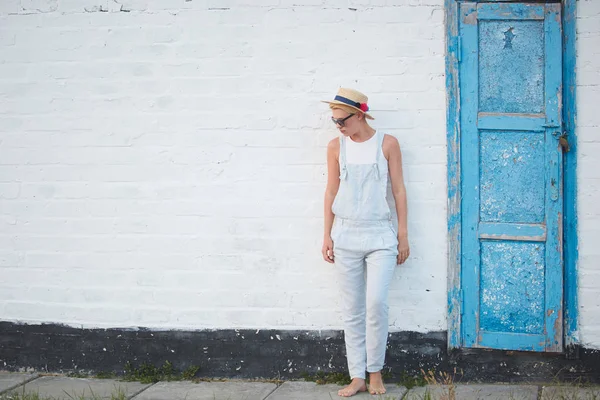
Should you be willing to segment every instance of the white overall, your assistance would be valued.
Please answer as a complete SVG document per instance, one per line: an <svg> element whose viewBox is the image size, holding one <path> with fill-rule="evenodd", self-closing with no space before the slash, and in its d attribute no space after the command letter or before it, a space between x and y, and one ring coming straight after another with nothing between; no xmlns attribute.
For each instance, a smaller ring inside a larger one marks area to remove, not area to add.
<svg viewBox="0 0 600 400"><path fill-rule="evenodd" d="M384 134L376 132L376 149L375 164L348 164L346 160L346 137L340 137L340 186L332 207L335 218L331 236L334 243L335 264L340 288L346 348L349 372L352 378L365 378L365 370L369 372L378 372L383 368L388 334L388 289L397 263L398 247L398 239L392 223L390 209L386 200L388 181L388 166L382 150Z"/></svg>

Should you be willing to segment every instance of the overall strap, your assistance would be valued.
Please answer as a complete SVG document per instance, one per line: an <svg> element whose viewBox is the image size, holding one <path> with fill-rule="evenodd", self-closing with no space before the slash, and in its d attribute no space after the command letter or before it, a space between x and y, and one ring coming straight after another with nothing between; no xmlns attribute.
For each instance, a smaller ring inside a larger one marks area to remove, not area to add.
<svg viewBox="0 0 600 400"><path fill-rule="evenodd" d="M383 153L383 148L382 148L385 135L386 134L382 133L378 130L376 132L376 156L375 160L374 168L376 172L377 179L381 179L381 175L380 168L381 159L384 158Z"/></svg>
<svg viewBox="0 0 600 400"><path fill-rule="evenodd" d="M339 157L340 171L340 179L344 181L347 177L347 173L346 152L346 137L342 135L339 139L340 139L340 153Z"/></svg>
<svg viewBox="0 0 600 400"><path fill-rule="evenodd" d="M377 144L376 149L377 147L376 154L376 163L379 164L383 155L383 143L385 135L384 133L383 133L378 130L376 133L377 137Z"/></svg>

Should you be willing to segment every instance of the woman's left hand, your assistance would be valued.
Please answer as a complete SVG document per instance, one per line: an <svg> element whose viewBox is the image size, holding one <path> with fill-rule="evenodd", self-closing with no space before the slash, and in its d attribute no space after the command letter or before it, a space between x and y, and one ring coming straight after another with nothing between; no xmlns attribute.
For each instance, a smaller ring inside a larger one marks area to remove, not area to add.
<svg viewBox="0 0 600 400"><path fill-rule="evenodd" d="M410 254L410 250L408 240L407 238L399 238L398 241L398 249L397 264L399 265L404 263L409 256Z"/></svg>

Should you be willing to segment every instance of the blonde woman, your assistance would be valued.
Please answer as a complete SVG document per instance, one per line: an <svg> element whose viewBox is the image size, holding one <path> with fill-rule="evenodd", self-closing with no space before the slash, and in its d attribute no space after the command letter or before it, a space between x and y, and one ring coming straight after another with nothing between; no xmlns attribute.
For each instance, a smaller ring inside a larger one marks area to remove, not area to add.
<svg viewBox="0 0 600 400"><path fill-rule="evenodd" d="M328 177L324 205L324 237L322 254L325 261L335 263L340 289L348 367L352 382L337 393L341 396L348 397L367 390L365 378L369 372L369 393L382 394L386 392L381 373L384 363L388 331L388 288L396 266L405 262L409 255L406 193L403 178L401 150L397 139L372 128L366 121L373 118L368 112L368 97L356 90L341 88L332 101L326 101L332 110L332 119L342 135L329 142L327 150ZM397 231L392 220L392 214L386 198L389 181L391 186L398 218Z"/></svg>

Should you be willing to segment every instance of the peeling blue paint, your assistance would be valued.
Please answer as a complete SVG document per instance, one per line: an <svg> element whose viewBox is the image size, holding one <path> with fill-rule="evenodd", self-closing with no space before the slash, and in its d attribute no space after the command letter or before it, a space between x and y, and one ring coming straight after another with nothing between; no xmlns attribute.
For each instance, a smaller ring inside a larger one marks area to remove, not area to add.
<svg viewBox="0 0 600 400"><path fill-rule="evenodd" d="M489 21L483 21L479 22L479 80L480 112L523 113L541 113L544 109L544 21L517 21L513 20ZM514 32L510 48L506 48L505 32Z"/></svg>
<svg viewBox="0 0 600 400"><path fill-rule="evenodd" d="M511 115L504 115L497 113L485 113L481 112L478 116L477 124L478 128L483 130L506 129L517 131L538 131L543 132L545 129L546 119L544 115L540 114L535 114L529 115L525 114Z"/></svg>
<svg viewBox="0 0 600 400"><path fill-rule="evenodd" d="M482 241L481 246L481 268L480 329L490 332L533 333L542 334L544 326L545 292L545 279L544 270L545 248L544 243L539 243L508 241Z"/></svg>
<svg viewBox="0 0 600 400"><path fill-rule="evenodd" d="M540 241L545 242L547 238L545 224L501 223L491 223L481 222L479 225L479 237L482 239L502 239L507 240L526 239L529 241Z"/></svg>
<svg viewBox="0 0 600 400"><path fill-rule="evenodd" d="M480 220L487 222L517 222L539 223L544 221L545 213L545 163L544 133L483 131L480 135Z"/></svg>
<svg viewBox="0 0 600 400"><path fill-rule="evenodd" d="M565 324L565 345L569 347L580 342L577 336L578 312L577 287L578 238L577 231L578 218L577 213L577 171L576 99L576 0L564 0L563 13L563 58L564 62L563 73L563 96L564 106L563 111L564 131L569 139L570 151L564 156L564 177L565 181L564 194L564 231L565 287L565 312L564 316Z"/></svg>
<svg viewBox="0 0 600 400"><path fill-rule="evenodd" d="M542 351L562 351L562 181L561 160L557 140L561 124L562 87L560 4L505 4L459 3L447 0L448 50L446 63L448 92L448 160L450 265L448 302L449 318L449 347L459 346Z"/></svg>
<svg viewBox="0 0 600 400"><path fill-rule="evenodd" d="M514 33L514 29L515 28L511 27L506 31L504 33L504 49L512 49L512 41L516 35Z"/></svg>
<svg viewBox="0 0 600 400"><path fill-rule="evenodd" d="M487 19L500 20L504 19L511 20L544 20L544 7L533 7L529 4L517 3L512 4L504 3L500 3L498 4L487 4L483 7L478 8L478 19Z"/></svg>
<svg viewBox="0 0 600 400"><path fill-rule="evenodd" d="M448 349L460 347L462 343L461 332L461 315L462 309L460 291L461 287L460 276L461 218L460 207L460 177L459 162L460 158L459 147L460 140L458 92L458 64L460 57L461 46L458 33L458 3L454 0L445 0L446 20L446 40L447 44L446 61L446 86L448 103L447 112L447 134L448 212L448 240L449 244L448 261L449 266L448 279Z"/></svg>

